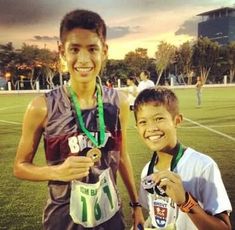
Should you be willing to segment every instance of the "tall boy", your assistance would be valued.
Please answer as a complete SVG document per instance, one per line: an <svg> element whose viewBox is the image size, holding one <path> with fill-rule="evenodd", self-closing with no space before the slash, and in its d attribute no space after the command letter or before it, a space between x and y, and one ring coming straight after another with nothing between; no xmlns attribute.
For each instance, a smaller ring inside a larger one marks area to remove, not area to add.
<svg viewBox="0 0 235 230"><path fill-rule="evenodd" d="M117 171L118 169L129 193L133 209L134 226L144 221L138 202L137 193L135 187L130 160L126 150L126 124L129 107L127 100L115 90L102 87L98 75L107 56L108 47L106 43L106 26L104 21L97 13L86 10L76 10L65 15L60 25L61 54L67 64L70 75L70 83L66 86L60 87L34 99L27 108L24 118L22 134L18 148L14 168L14 173L18 178L34 181L48 181L49 195L43 218L43 229L53 230L82 229L103 229L124 230L124 224L119 195L116 184ZM39 166L33 162L39 142L43 135L47 165Z"/></svg>
<svg viewBox="0 0 235 230"><path fill-rule="evenodd" d="M217 164L208 156L198 152L192 148L183 146L179 141L177 137L177 127L182 121L182 116L179 112L178 100L175 94L169 89L160 87L143 90L137 97L134 106L134 112L138 131L145 144L154 152L151 161L145 165L142 171L141 178L140 200L142 204L149 212L149 217L146 226L161 229L168 229L191 230L197 229L206 230L212 229L217 230L225 230L231 229L229 214L232 208L225 189Z"/></svg>

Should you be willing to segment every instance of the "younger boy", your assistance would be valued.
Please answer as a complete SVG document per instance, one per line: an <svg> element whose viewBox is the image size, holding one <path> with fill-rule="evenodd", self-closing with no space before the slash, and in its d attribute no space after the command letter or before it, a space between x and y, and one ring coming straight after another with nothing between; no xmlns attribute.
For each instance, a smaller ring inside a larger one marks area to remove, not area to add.
<svg viewBox="0 0 235 230"><path fill-rule="evenodd" d="M232 210L230 202L222 180L220 172L216 163L208 156L198 152L192 148L183 146L178 140L176 131L177 127L182 121L182 116L179 112L178 100L175 94L168 88L151 88L143 90L136 98L134 106L134 112L138 131L145 144L154 152L151 161L145 165L142 171L141 178L140 200L143 207L149 211L149 217L145 224L148 227L160 229L172 229L189 230L199 229L203 230L214 229L226 230L231 229L229 214Z"/></svg>

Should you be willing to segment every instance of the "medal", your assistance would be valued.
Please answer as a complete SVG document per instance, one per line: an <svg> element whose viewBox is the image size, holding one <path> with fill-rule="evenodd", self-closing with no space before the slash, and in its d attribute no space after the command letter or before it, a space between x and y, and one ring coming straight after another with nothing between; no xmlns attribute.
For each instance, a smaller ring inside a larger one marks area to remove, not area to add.
<svg viewBox="0 0 235 230"><path fill-rule="evenodd" d="M105 138L105 130L104 111L102 97L101 93L101 89L99 84L98 83L96 87L97 91L98 117L98 125L97 130L98 128L98 135L99 133L97 140L92 134L85 126L85 122L83 120L79 102L75 93L69 85L68 88L67 88L72 100L73 105L74 105L77 117L77 119L81 129L90 140L93 144L96 147L91 149L87 152L87 157L89 157L95 162L99 161L101 157L102 154L100 149L99 148L104 144Z"/></svg>
<svg viewBox="0 0 235 230"><path fill-rule="evenodd" d="M100 160L102 154L100 150L101 149L95 148L90 149L87 153L86 156L91 158L93 161L94 162L96 162Z"/></svg>

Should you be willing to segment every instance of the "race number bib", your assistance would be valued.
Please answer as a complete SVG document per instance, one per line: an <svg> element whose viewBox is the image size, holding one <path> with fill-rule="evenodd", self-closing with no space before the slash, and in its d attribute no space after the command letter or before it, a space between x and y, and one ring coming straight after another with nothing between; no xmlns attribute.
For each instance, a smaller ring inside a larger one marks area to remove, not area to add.
<svg viewBox="0 0 235 230"><path fill-rule="evenodd" d="M118 211L120 207L118 200L117 194L110 177L109 169L105 169L99 177L99 181L94 184L88 184L78 181L72 181L71 187L70 208L70 215L75 223L80 224L87 228L94 227L105 222L111 218Z"/></svg>
<svg viewBox="0 0 235 230"><path fill-rule="evenodd" d="M151 223L158 229L165 229L170 230L175 229L175 223L178 213L177 215L177 210L176 206L169 197L165 197L159 196L157 195L155 199L153 201L152 205L154 216L154 223Z"/></svg>

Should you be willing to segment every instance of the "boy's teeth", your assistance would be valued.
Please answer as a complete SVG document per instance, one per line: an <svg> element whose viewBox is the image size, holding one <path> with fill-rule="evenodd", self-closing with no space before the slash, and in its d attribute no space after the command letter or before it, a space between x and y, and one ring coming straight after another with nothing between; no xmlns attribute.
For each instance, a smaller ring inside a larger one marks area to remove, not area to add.
<svg viewBox="0 0 235 230"><path fill-rule="evenodd" d="M151 137L148 137L151 141L154 140L152 141L157 140L161 137L159 136L149 136Z"/></svg>
<svg viewBox="0 0 235 230"><path fill-rule="evenodd" d="M77 68L76 67L77 71L82 72L88 72L92 69L90 67L88 68Z"/></svg>

